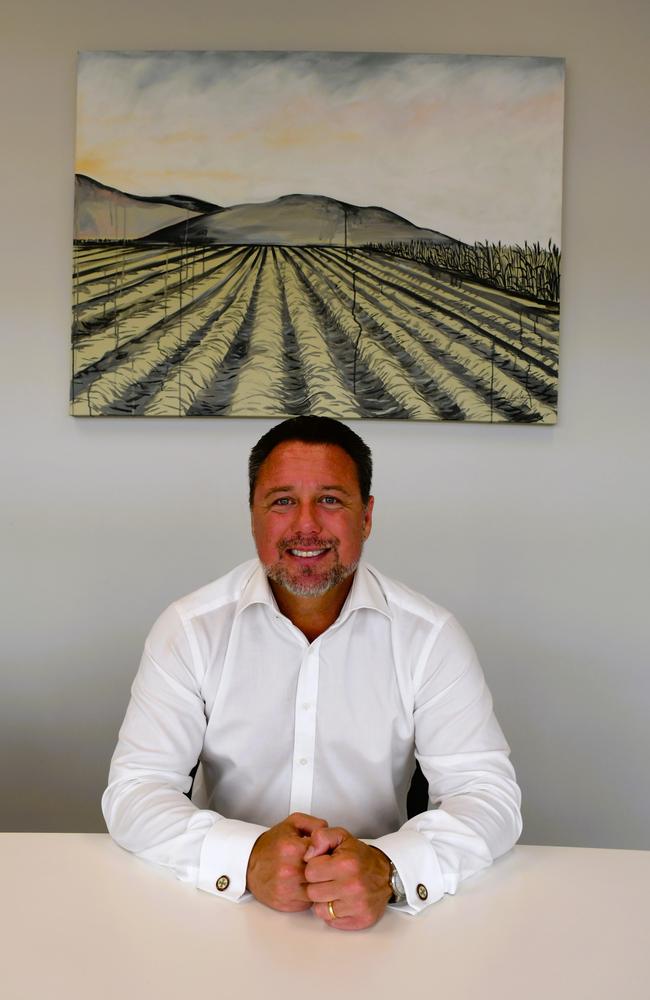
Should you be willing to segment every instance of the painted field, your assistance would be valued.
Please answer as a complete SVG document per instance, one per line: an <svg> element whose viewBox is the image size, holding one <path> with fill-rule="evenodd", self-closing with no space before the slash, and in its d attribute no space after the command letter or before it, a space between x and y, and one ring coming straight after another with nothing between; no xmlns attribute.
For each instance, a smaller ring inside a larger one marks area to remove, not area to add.
<svg viewBox="0 0 650 1000"><path fill-rule="evenodd" d="M494 422L552 423L556 422L559 309L460 278L421 262L375 250L330 247L150 245L136 242L80 244L75 248L71 412L76 415L210 416L283 417L307 412L347 419L366 417Z"/></svg>

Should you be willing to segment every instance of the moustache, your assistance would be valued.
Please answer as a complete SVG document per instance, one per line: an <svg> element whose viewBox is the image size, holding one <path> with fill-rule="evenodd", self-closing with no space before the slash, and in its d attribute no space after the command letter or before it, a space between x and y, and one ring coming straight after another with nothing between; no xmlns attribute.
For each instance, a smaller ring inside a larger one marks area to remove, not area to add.
<svg viewBox="0 0 650 1000"><path fill-rule="evenodd" d="M339 539L334 537L327 539L322 538L314 535L310 536L295 535L279 543L279 547L282 552L292 548L302 547L308 549L322 549L326 548L335 549L339 546Z"/></svg>

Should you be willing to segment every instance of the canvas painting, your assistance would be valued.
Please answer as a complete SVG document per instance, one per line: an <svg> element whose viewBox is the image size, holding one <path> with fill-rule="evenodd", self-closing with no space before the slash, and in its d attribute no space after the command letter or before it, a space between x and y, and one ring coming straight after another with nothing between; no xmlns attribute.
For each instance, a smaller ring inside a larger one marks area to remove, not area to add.
<svg viewBox="0 0 650 1000"><path fill-rule="evenodd" d="M564 66L562 59L418 54L305 52L116 51L83 53L79 56L74 246L71 413L81 416L161 416L282 417L310 413L350 420L360 418L553 424L557 417Z"/></svg>

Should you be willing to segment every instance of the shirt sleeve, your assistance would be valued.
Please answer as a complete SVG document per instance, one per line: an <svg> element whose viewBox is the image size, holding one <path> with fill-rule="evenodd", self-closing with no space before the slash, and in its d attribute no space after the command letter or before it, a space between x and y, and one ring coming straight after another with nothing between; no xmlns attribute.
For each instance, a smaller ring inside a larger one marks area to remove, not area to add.
<svg viewBox="0 0 650 1000"><path fill-rule="evenodd" d="M246 878L248 860L254 843L267 827L227 818L212 810L196 808L187 796L192 782L191 773L200 757L207 725L198 664L194 661L186 628L173 606L160 617L147 640L111 764L108 785L102 799L102 809L110 835L122 847L151 862L170 868L178 877L206 891L236 901L247 897Z"/></svg>
<svg viewBox="0 0 650 1000"><path fill-rule="evenodd" d="M408 900L399 908L414 915L447 893L454 894L460 882L491 865L492 861L512 848L521 834L521 795L509 757L509 748L493 711L492 699L471 642L453 617L449 617L427 646L414 675L415 753L429 786L429 810L410 819L396 832L366 842L380 848L393 862L403 882Z"/></svg>

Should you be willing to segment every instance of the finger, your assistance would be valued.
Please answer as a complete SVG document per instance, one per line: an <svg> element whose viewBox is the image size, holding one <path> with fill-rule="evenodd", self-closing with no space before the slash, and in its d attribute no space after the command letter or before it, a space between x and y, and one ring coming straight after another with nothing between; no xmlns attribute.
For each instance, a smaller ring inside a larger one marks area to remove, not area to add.
<svg viewBox="0 0 650 1000"><path fill-rule="evenodd" d="M304 856L305 862L336 849L349 835L348 831L339 827L330 828L326 827L314 831L311 836L311 844L307 849Z"/></svg>
<svg viewBox="0 0 650 1000"><path fill-rule="evenodd" d="M340 920L344 920L349 915L344 902L341 900L333 900L332 905L335 915L333 919L327 902L322 902L314 903L312 909L315 915L327 923L332 924Z"/></svg>
<svg viewBox="0 0 650 1000"><path fill-rule="evenodd" d="M308 883L305 890L308 899L315 903L327 902L331 900L337 900L340 892L340 888L337 883L330 881L325 881L321 882Z"/></svg>
<svg viewBox="0 0 650 1000"><path fill-rule="evenodd" d="M334 881L341 875L341 870L340 865L336 864L336 860L332 855L326 854L312 859L305 864L303 871L303 879L308 883L313 883L329 881Z"/></svg>
<svg viewBox="0 0 650 1000"><path fill-rule="evenodd" d="M310 835L322 828L326 828L328 823L324 820L307 814L299 813L293 813L287 817L286 822L293 827L296 831L305 835Z"/></svg>
<svg viewBox="0 0 650 1000"><path fill-rule="evenodd" d="M327 903L317 903L312 906L312 913L334 930L353 931L363 930L377 922L378 917L353 911L343 900L337 900L332 903L335 915L333 919Z"/></svg>

